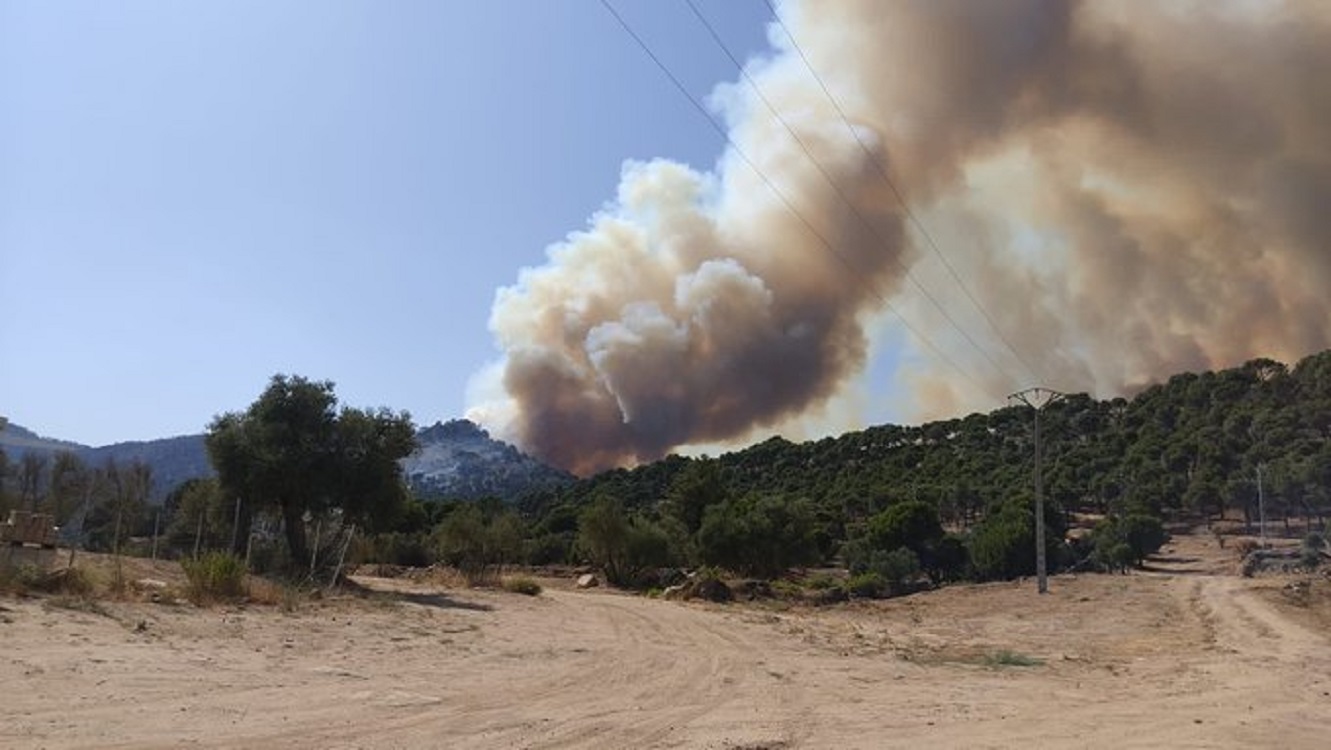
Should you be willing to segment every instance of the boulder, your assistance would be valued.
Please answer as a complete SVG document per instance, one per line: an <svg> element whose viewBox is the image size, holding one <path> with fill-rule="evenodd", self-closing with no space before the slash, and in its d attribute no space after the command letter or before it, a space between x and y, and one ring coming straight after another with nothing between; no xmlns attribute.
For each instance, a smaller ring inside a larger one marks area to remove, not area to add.
<svg viewBox="0 0 1331 750"><path fill-rule="evenodd" d="M586 589L596 587L599 585L599 578L594 574L588 573L580 576L576 579L576 586L580 589Z"/></svg>
<svg viewBox="0 0 1331 750"><path fill-rule="evenodd" d="M729 586L719 579L711 578L702 578L691 583L692 592L694 596L713 602L729 602L733 600L733 593Z"/></svg>

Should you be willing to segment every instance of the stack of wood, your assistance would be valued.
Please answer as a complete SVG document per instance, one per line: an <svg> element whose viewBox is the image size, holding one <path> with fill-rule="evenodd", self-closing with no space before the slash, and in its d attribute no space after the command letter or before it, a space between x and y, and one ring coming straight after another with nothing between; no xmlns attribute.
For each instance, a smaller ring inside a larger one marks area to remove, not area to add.
<svg viewBox="0 0 1331 750"><path fill-rule="evenodd" d="M18 510L11 510L8 520L0 526L0 543L7 543L14 546L29 544L45 547L56 547L58 530L54 523L54 518L50 514L36 513Z"/></svg>

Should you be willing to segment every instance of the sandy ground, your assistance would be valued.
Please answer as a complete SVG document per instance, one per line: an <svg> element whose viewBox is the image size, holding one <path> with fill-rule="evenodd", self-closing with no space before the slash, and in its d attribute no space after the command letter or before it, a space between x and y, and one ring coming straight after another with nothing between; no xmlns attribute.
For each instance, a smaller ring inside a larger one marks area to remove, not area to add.
<svg viewBox="0 0 1331 750"><path fill-rule="evenodd" d="M1054 577L1049 596L1036 596L1033 582L956 587L897 600L820 609L667 602L553 582L536 598L383 579L361 579L383 595L304 602L292 613L278 606L209 608L141 602L103 602L100 611L72 610L58 600L0 598L0 746L11 748L296 747L321 748L594 748L1169 747L1331 747L1331 614L1324 578L1300 599L1284 587L1298 576L1244 579L1233 574L1233 560L1207 536L1179 537L1145 573ZM1022 657L1039 661L1030 667L1002 663Z"/></svg>

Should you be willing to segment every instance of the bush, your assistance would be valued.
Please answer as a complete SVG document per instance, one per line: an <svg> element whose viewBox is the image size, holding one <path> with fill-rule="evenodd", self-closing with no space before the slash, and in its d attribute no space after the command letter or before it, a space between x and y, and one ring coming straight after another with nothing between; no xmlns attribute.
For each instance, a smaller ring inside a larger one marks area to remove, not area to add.
<svg viewBox="0 0 1331 750"><path fill-rule="evenodd" d="M530 596L536 596L541 593L542 587L534 580L528 577L521 576L503 579L502 586L505 591Z"/></svg>
<svg viewBox="0 0 1331 750"><path fill-rule="evenodd" d="M1169 538L1159 518L1142 514L1130 514L1116 519L1104 519L1097 524L1092 534L1090 559L1100 569L1110 571L1124 571L1128 566L1141 565L1145 558L1159 550Z"/></svg>
<svg viewBox="0 0 1331 750"><path fill-rule="evenodd" d="M572 546L572 535L567 533L543 533L529 540L526 546L526 562L531 565L540 566L568 562Z"/></svg>
<svg viewBox="0 0 1331 750"><path fill-rule="evenodd" d="M1143 514L1128 514L1118 521L1121 534L1130 547L1138 565L1148 556L1158 551L1170 538L1160 518Z"/></svg>
<svg viewBox="0 0 1331 750"><path fill-rule="evenodd" d="M373 563L379 563L411 567L427 567L434 563L434 556L425 534L416 532L387 532L373 535L358 536L355 540L349 562L354 565Z"/></svg>
<svg viewBox="0 0 1331 750"><path fill-rule="evenodd" d="M1035 568L1034 541L1033 529L1020 519L988 519L976 528L971 538L970 557L977 576L983 580L1006 579L1032 574Z"/></svg>
<svg viewBox="0 0 1331 750"><path fill-rule="evenodd" d="M1040 666L1044 664L1044 660L1024 654L1007 650L1001 650L987 655L982 660L985 665L996 668L1005 666L1024 667Z"/></svg>
<svg viewBox="0 0 1331 750"><path fill-rule="evenodd" d="M963 539L955 534L949 534L936 541L921 560L921 566L935 584L965 578L970 564L969 553Z"/></svg>
<svg viewBox="0 0 1331 750"><path fill-rule="evenodd" d="M878 550L894 550L900 548L907 548L919 554L945 535L937 511L933 505L923 501L907 501L893 505L870 520L868 526L869 542Z"/></svg>
<svg viewBox="0 0 1331 750"><path fill-rule="evenodd" d="M213 551L195 559L182 559L181 565L189 584L188 595L196 603L219 600L234 600L246 596L245 576L246 572L243 560L229 553Z"/></svg>
<svg viewBox="0 0 1331 750"><path fill-rule="evenodd" d="M639 515L629 516L619 501L608 495L602 495L579 515L576 547L580 555L603 570L608 581L617 586L636 588L647 588L660 584L651 572L670 565L678 556L672 548L670 534L659 524Z"/></svg>
<svg viewBox="0 0 1331 750"><path fill-rule="evenodd" d="M283 571L291 571L294 567L285 543L277 540L262 539L256 538L251 545L249 558L251 571L258 575Z"/></svg>
<svg viewBox="0 0 1331 750"><path fill-rule="evenodd" d="M812 506L808 501L780 496L763 496L751 495L736 501L727 501L707 508L697 538L700 556L707 564L721 566L750 576L768 578L777 576L791 567L816 562L819 557Z"/></svg>
<svg viewBox="0 0 1331 750"><path fill-rule="evenodd" d="M93 591L93 581L87 572L80 568L67 567L58 569L47 574L39 584L40 589L47 592L81 596L89 596Z"/></svg>
<svg viewBox="0 0 1331 750"><path fill-rule="evenodd" d="M1314 531L1307 534L1303 541L1303 548L1310 549L1316 551L1322 550L1327 546L1327 542L1323 533Z"/></svg>
<svg viewBox="0 0 1331 750"><path fill-rule="evenodd" d="M902 547L885 554L876 555L873 561L873 570L881 575L892 588L899 588L911 581L920 574L920 565L919 560L915 552L908 548Z"/></svg>
<svg viewBox="0 0 1331 750"><path fill-rule="evenodd" d="M1034 503L1028 498L1019 498L1008 501L989 513L972 533L969 548L971 563L976 574L981 580L1008 579L1034 574L1036 560ZM1065 523L1057 503L1046 501L1044 505L1045 537L1043 541L1050 570L1056 569L1060 558L1065 530Z"/></svg>
<svg viewBox="0 0 1331 750"><path fill-rule="evenodd" d="M842 584L842 580L837 577L826 573L820 573L809 577L805 582L806 587L815 590L825 590Z"/></svg>
<svg viewBox="0 0 1331 750"><path fill-rule="evenodd" d="M1306 546L1300 549L1300 563L1303 568L1309 571L1314 571L1322 562L1320 550Z"/></svg>
<svg viewBox="0 0 1331 750"><path fill-rule="evenodd" d="M15 566L0 565L0 592L23 596L31 589L37 588L35 585L41 572L34 566L29 564L24 564Z"/></svg>
<svg viewBox="0 0 1331 750"><path fill-rule="evenodd" d="M874 599L886 597L889 592L889 585L886 579L878 573L873 571L868 571L851 577L846 584L846 589L850 595L859 598L870 598Z"/></svg>
<svg viewBox="0 0 1331 750"><path fill-rule="evenodd" d="M817 605L828 605L840 603L848 601L849 597L847 589L840 585L836 585L826 589L815 591L812 602Z"/></svg>
<svg viewBox="0 0 1331 750"><path fill-rule="evenodd" d="M659 570L668 566L674 561L669 536L661 526L640 516L636 516L630 519L624 541L623 559L625 578L624 583L634 586L665 582L660 580Z"/></svg>
<svg viewBox="0 0 1331 750"><path fill-rule="evenodd" d="M88 574L81 568L64 568L48 571L31 564L22 564L17 566L0 566L0 592L23 595L33 591L51 594L62 594L85 596L93 592L93 583Z"/></svg>
<svg viewBox="0 0 1331 750"><path fill-rule="evenodd" d="M514 513L507 511L499 513L488 518L481 508L474 504L467 504L456 508L438 524L432 536L435 556L458 569L470 585L484 584L495 580L502 572L504 566L518 561L522 554L523 540L526 534L525 524Z"/></svg>

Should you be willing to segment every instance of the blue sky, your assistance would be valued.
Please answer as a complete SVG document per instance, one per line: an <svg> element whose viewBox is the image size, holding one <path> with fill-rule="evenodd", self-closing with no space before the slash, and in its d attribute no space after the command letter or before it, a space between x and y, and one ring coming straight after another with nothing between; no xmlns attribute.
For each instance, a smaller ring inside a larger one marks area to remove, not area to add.
<svg viewBox="0 0 1331 750"><path fill-rule="evenodd" d="M469 376L497 354L486 325L494 293L613 197L623 160L663 156L708 169L723 150L722 140L594 0L451 2L83 2L0 0L0 414L44 434L94 444L201 431L215 413L245 408L277 371L333 380L344 403L409 410L420 424L462 415ZM736 73L681 2L615 0L616 6L698 97ZM766 49L764 0L704 0L699 4L731 46L746 56Z"/></svg>

